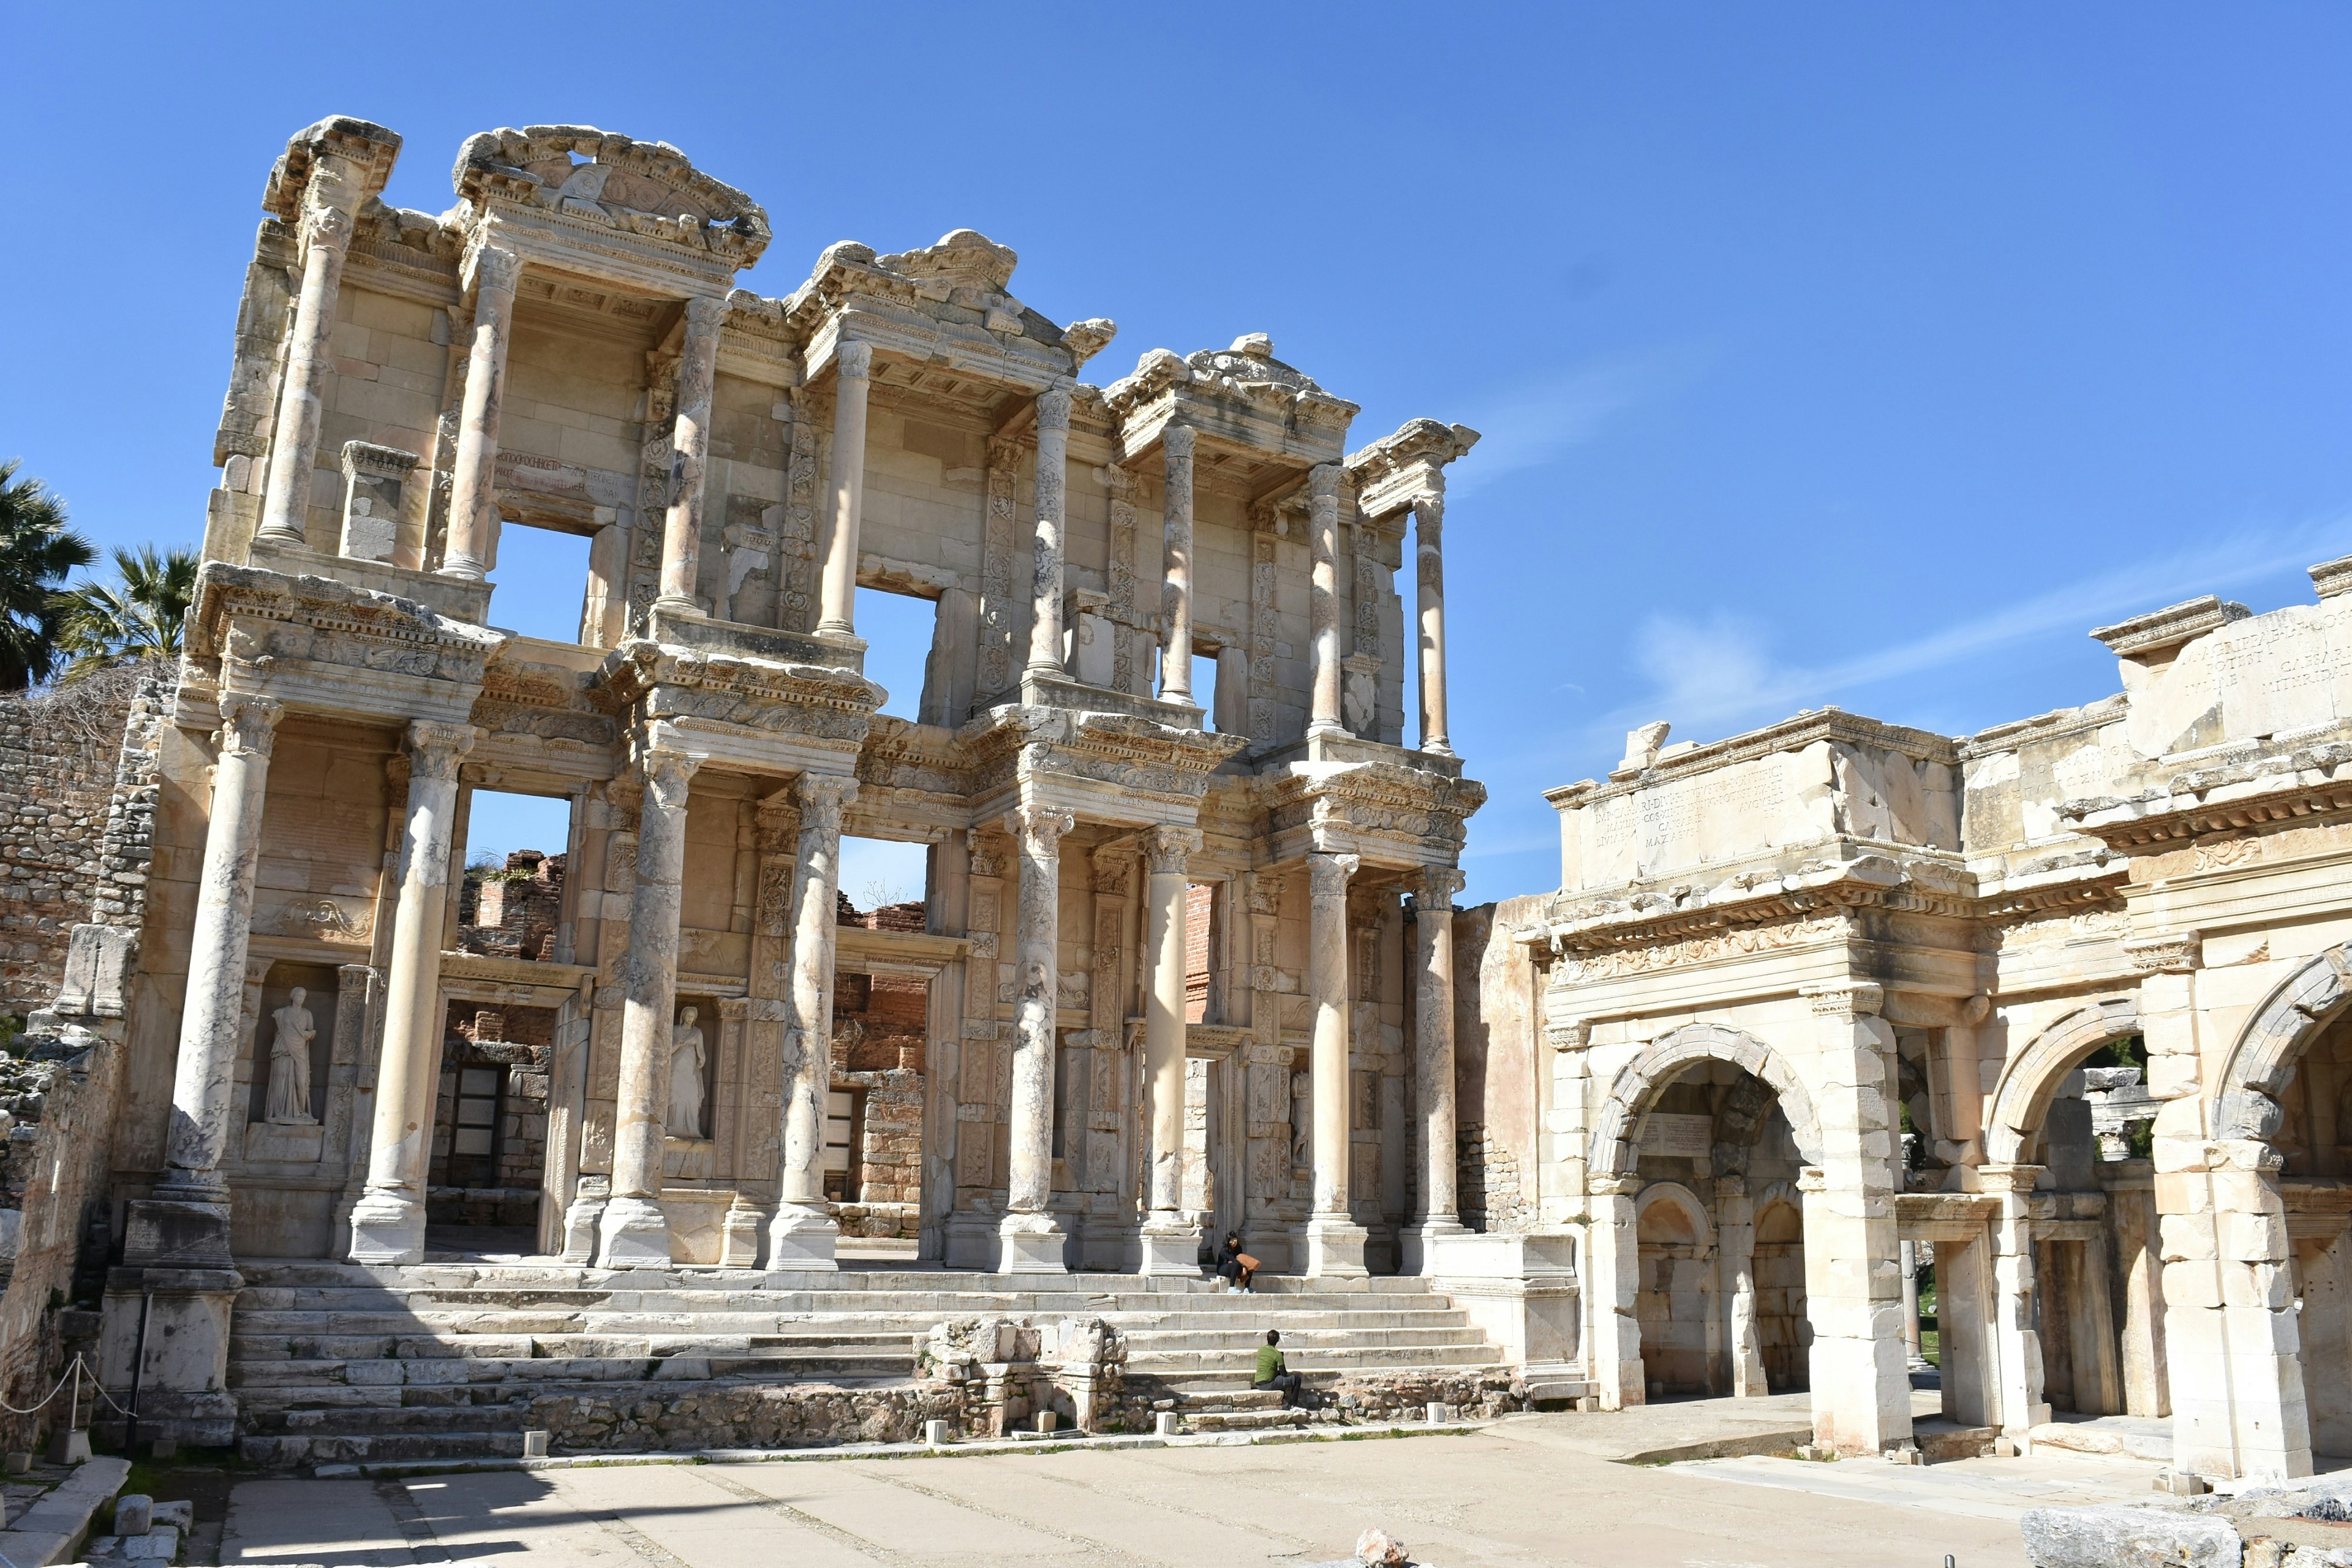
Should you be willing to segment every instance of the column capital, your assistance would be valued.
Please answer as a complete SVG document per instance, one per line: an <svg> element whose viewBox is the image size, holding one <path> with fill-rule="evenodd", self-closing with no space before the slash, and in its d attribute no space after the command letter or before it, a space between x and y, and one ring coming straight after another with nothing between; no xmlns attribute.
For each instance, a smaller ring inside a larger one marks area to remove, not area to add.
<svg viewBox="0 0 2352 1568"><path fill-rule="evenodd" d="M1360 857L1354 854L1311 852L1306 857L1309 875L1310 897L1318 899L1344 897L1349 882L1360 867Z"/></svg>
<svg viewBox="0 0 2352 1568"><path fill-rule="evenodd" d="M1423 544L1433 542L1436 531L1442 527L1444 510L1444 499L1442 491L1425 491L1415 496L1409 505Z"/></svg>
<svg viewBox="0 0 2352 1568"><path fill-rule="evenodd" d="M1423 909L1451 911L1451 900L1466 885L1466 874L1455 867L1423 867L1417 875L1417 897Z"/></svg>
<svg viewBox="0 0 2352 1568"><path fill-rule="evenodd" d="M317 206L306 212L302 220L302 237L306 248L322 246L337 250L346 249L352 237L354 225L351 215L335 206Z"/></svg>
<svg viewBox="0 0 2352 1568"><path fill-rule="evenodd" d="M2125 939L2122 946L2135 971L2141 973L2188 973L2201 967L2201 932L2192 930Z"/></svg>
<svg viewBox="0 0 2352 1568"><path fill-rule="evenodd" d="M689 335L711 335L718 331L725 321L729 309L728 301L724 298L702 296L688 299L685 305L687 331Z"/></svg>
<svg viewBox="0 0 2352 1568"><path fill-rule="evenodd" d="M654 746L641 752L638 761L652 804L663 810L678 810L685 806L691 778L705 758L702 754Z"/></svg>
<svg viewBox="0 0 2352 1568"><path fill-rule="evenodd" d="M1203 842L1203 834L1196 828L1160 825L1144 831L1142 840L1149 873L1153 876L1183 874L1189 856L1199 850Z"/></svg>
<svg viewBox="0 0 2352 1568"><path fill-rule="evenodd" d="M2045 1167L2033 1164L1987 1164L1976 1168L1980 1191L2005 1194L2029 1194L2033 1191Z"/></svg>
<svg viewBox="0 0 2352 1568"><path fill-rule="evenodd" d="M1336 500L1343 472L1343 466L1335 462L1315 465L1308 472L1308 489L1310 498L1315 500Z"/></svg>
<svg viewBox="0 0 2352 1568"><path fill-rule="evenodd" d="M284 704L278 700L252 693L226 692L219 700L219 725L215 734L222 754L269 756L274 746L275 729L284 714Z"/></svg>
<svg viewBox="0 0 2352 1568"><path fill-rule="evenodd" d="M512 292L517 286L521 268L520 258L515 252L492 245L478 243L468 247L464 258L462 272L463 280L474 289Z"/></svg>
<svg viewBox="0 0 2352 1568"><path fill-rule="evenodd" d="M1580 1051L1589 1047L1591 1037L1591 1020L1583 1018L1571 1018L1554 1024L1547 1024L1545 1032L1548 1043L1555 1052Z"/></svg>
<svg viewBox="0 0 2352 1568"><path fill-rule="evenodd" d="M1805 1166L1801 1168L1796 1184L1800 1192L1810 1194L1824 1193L1829 1189L1826 1173L1821 1167Z"/></svg>
<svg viewBox="0 0 2352 1568"><path fill-rule="evenodd" d="M422 779L446 783L457 780L461 758L472 748L483 731L470 724L417 720L409 726L406 741L411 781Z"/></svg>
<svg viewBox="0 0 2352 1568"><path fill-rule="evenodd" d="M1060 840L1076 826L1073 813L1064 809L1039 806L1017 807L1002 818L1004 828L1019 839L1024 852L1045 855L1056 853Z"/></svg>
<svg viewBox="0 0 2352 1568"><path fill-rule="evenodd" d="M1070 424L1073 398L1069 388L1055 386L1040 393L1036 400L1036 424L1040 430L1067 431Z"/></svg>
<svg viewBox="0 0 2352 1568"><path fill-rule="evenodd" d="M1163 427L1161 434L1164 457L1171 461L1189 461L1194 457L1196 434L1192 427L1182 424L1171 423Z"/></svg>
<svg viewBox="0 0 2352 1568"><path fill-rule="evenodd" d="M871 343L850 340L839 342L835 351L835 368L837 376L845 379L865 379L869 378L874 351Z"/></svg>
<svg viewBox="0 0 2352 1568"><path fill-rule="evenodd" d="M858 781L853 777L802 773L794 789L800 807L801 826L803 833L813 828L835 835L839 833L845 808L857 795Z"/></svg>
<svg viewBox="0 0 2352 1568"><path fill-rule="evenodd" d="M1810 1001L1813 1013L1820 1016L1863 1016L1878 1015L1884 1007L1885 988L1877 983L1865 981L1844 981L1800 988L1800 994Z"/></svg>

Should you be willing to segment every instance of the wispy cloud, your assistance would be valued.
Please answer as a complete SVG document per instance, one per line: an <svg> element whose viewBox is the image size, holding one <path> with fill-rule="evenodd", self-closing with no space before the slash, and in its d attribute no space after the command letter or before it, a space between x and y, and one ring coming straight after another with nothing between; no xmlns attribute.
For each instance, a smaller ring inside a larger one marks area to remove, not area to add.
<svg viewBox="0 0 2352 1568"><path fill-rule="evenodd" d="M2095 624L2149 610L2199 593L2222 591L2268 574L2342 552L2352 542L2352 515L2337 513L2294 524L2239 530L2186 549L2077 580L1902 643L1876 647L1836 662L1819 665L1781 664L1770 657L1769 630L1752 621L1722 614L1701 619L1664 615L1651 616L1637 634L1634 665L1651 684L1645 695L1591 721L1580 740L1591 745L1651 719L1670 719L1681 739L1707 739L1907 676L1954 665L1993 650L2055 633L2080 635Z"/></svg>
<svg viewBox="0 0 2352 1568"><path fill-rule="evenodd" d="M1483 434L1475 452L1448 477L1449 489L1456 497L1512 473L1543 466L1566 451L1596 439L1612 417L1636 405L1671 396L1701 375L1712 355L1696 344L1670 344L1591 361L1548 378L1523 383L1469 410L1462 419Z"/></svg>

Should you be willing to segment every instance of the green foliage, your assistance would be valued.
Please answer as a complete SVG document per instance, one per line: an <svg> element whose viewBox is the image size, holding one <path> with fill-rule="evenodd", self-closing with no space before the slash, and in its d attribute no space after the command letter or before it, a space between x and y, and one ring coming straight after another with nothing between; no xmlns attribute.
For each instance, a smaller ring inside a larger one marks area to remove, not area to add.
<svg viewBox="0 0 2352 1568"><path fill-rule="evenodd" d="M118 548L111 552L119 578L115 584L82 583L57 596L61 648L73 657L63 676L68 682L123 662L140 660L176 663L183 649L186 617L194 597L199 563L196 552L176 548L160 555L152 543L132 551Z"/></svg>
<svg viewBox="0 0 2352 1568"><path fill-rule="evenodd" d="M60 611L57 594L73 569L88 565L96 556L90 542L68 527L66 505L37 479L16 479L20 459L0 460L0 691L22 690L47 679L55 672L59 656Z"/></svg>

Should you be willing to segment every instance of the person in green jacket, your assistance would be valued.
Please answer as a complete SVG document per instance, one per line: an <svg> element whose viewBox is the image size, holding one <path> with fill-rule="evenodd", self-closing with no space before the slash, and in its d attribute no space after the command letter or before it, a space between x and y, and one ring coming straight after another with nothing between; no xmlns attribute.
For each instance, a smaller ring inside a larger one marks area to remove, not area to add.
<svg viewBox="0 0 2352 1568"><path fill-rule="evenodd" d="M1288 1371L1285 1355L1279 1348L1280 1336L1278 1331L1268 1330L1265 1342L1256 1352L1255 1374L1253 1386L1258 1390L1277 1390L1282 1393L1286 1409L1299 1402L1302 1384L1301 1376Z"/></svg>

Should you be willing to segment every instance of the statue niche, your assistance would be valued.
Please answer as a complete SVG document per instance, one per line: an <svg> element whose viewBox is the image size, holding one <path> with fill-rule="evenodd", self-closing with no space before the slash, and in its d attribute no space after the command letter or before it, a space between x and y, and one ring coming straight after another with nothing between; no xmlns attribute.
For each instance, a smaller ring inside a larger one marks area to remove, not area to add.
<svg viewBox="0 0 2352 1568"><path fill-rule="evenodd" d="M670 1062L670 1092L667 1136L682 1140L703 1141L710 1136L707 1122L708 1058L703 1033L697 1025L698 1008L689 1005L681 1009L673 1031Z"/></svg>
<svg viewBox="0 0 2352 1568"><path fill-rule="evenodd" d="M247 1161L289 1163L314 1163L324 1156L324 1128L314 1107L314 1049L320 1034L319 1020L308 1004L313 989L302 984L289 987L285 1003L269 1013L255 1037L255 1074L260 1092L251 1105L244 1151Z"/></svg>

